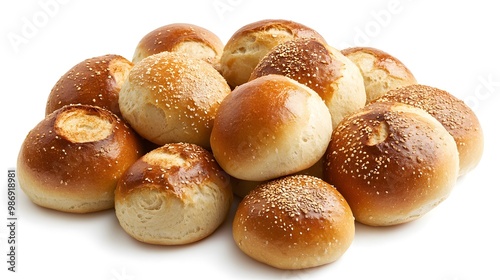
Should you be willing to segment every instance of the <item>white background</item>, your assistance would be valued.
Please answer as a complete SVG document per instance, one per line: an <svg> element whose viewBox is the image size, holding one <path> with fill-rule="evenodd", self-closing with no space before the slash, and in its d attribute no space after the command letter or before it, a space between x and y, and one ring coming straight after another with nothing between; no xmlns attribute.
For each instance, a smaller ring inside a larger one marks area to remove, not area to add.
<svg viewBox="0 0 500 280"><path fill-rule="evenodd" d="M500 154L497 135L499 117L500 81L500 46L498 42L500 17L494 1L431 1L389 0L367 1L260 1L241 0L167 1L123 1L32 0L28 1L0 1L1 93L2 149L0 173L4 181L0 195L0 279L89 279L122 280L159 278L166 279L175 276L233 279L425 279L446 280L500 279L499 256L500 249L498 161ZM232 216L212 235L203 241L187 246L168 247L145 245L134 240L121 229L112 210L88 215L66 214L40 208L30 202L18 186L17 192L18 242L16 273L7 272L7 169L15 167L18 150L27 133L43 118L47 96L55 82L75 64L87 58L112 53L119 54L131 59L136 45L143 35L160 26L176 22L194 23L213 31L225 42L241 26L264 18L283 18L303 23L319 31L332 46L342 49L347 46L362 45L379 48L397 57L410 68L420 83L444 89L467 102L480 118L485 135L485 153L479 166L459 181L448 199L421 219L405 225L387 228L371 228L357 224L355 240L343 257L335 263L317 268L298 271L281 271L256 262L240 252L233 242L230 229Z"/></svg>

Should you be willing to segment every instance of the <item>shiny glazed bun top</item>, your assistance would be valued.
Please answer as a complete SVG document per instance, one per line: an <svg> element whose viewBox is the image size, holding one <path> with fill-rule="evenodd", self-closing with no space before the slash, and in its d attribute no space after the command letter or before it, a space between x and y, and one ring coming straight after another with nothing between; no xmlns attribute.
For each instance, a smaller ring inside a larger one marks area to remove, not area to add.
<svg viewBox="0 0 500 280"><path fill-rule="evenodd" d="M226 44L221 57L220 70L222 74L233 88L248 81L251 73L260 60L274 47L280 43L299 38L316 38L318 41L326 43L325 39L317 32L311 28L300 23L288 20L276 19L268 19L251 23L242 27L233 34Z"/></svg>

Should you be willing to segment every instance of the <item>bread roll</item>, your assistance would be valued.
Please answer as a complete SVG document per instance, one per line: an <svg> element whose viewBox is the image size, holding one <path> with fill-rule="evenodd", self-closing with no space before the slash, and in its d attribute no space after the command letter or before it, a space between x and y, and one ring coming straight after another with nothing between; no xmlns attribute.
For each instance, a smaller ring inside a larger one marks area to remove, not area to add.
<svg viewBox="0 0 500 280"><path fill-rule="evenodd" d="M253 181L263 181L287 175L309 168L323 156L331 136L332 130L331 118L327 107L318 94L311 89L289 78L279 75L267 75L248 82L238 87L223 100L216 115L210 141L213 154L223 169L231 175L239 179Z"/></svg>
<svg viewBox="0 0 500 280"><path fill-rule="evenodd" d="M120 93L119 102L120 109L125 120L144 138L158 145L163 145L167 143L184 142L196 144L208 149L210 147L209 140L216 112L224 97L230 93L230 89L223 77L214 68L204 61L188 57L182 54L169 52L164 52L146 57L134 66L124 84Z"/></svg>
<svg viewBox="0 0 500 280"><path fill-rule="evenodd" d="M141 242L164 245L174 245L187 244L203 239L215 231L225 219L231 206L232 196L229 177L218 165L210 153L197 145L184 143L173 143L158 148L148 153L130 167L119 181L116 191L115 204L116 214L122 228L130 235Z"/></svg>
<svg viewBox="0 0 500 280"><path fill-rule="evenodd" d="M384 95L387 91L409 85L416 84L417 82L414 76L408 68L399 60L395 57L381 50L370 47L353 47L340 51L358 66L364 79L364 83L366 91L366 100L369 102Z"/></svg>
<svg viewBox="0 0 500 280"><path fill-rule="evenodd" d="M40 122L29 132L22 145L18 157L17 165L20 187L33 202L41 206L65 212L82 213L93 212L112 208L114 204L114 192L118 179L129 166L133 163L143 154L140 138L122 121L108 110L99 107L88 105L67 105L53 112Z"/></svg>
<svg viewBox="0 0 500 280"><path fill-rule="evenodd" d="M48 97L46 107L46 115L66 105L75 104L87 104L101 107L109 110L118 116L121 116L118 103L118 96L122 85L129 73L133 65L130 61L119 55L110 54L87 59L75 65L59 79L52 89Z"/></svg>
<svg viewBox="0 0 500 280"><path fill-rule="evenodd" d="M359 112L347 118L335 129L326 154L324 176L326 181L335 186L348 202L358 223L375 226L386 226L399 224L415 220L428 212L449 196L457 179L459 164L458 152L453 138L437 120L422 109L396 102L377 102L367 106Z"/></svg>
<svg viewBox="0 0 500 280"><path fill-rule="evenodd" d="M437 88L424 85L411 85L391 91L375 101L393 101L405 103L425 110L438 120L448 131L453 137L456 142L459 154L460 162L460 166L459 175L464 175L478 165L483 153L484 139L482 129L478 119L470 107L469 107L461 100L452 95L448 92Z"/></svg>
<svg viewBox="0 0 500 280"><path fill-rule="evenodd" d="M220 62L220 71L227 81L229 85L233 88L248 81L251 73L262 57L263 57L274 47L280 43L299 38L315 38L322 42L326 43L323 37L317 32L311 28L302 24L293 21L278 19L267 19L251 23L242 27L233 34L224 47Z"/></svg>
<svg viewBox="0 0 500 280"><path fill-rule="evenodd" d="M224 45L218 36L209 30L193 24L181 23L172 23L158 28L148 33L141 39L136 47L133 57L132 62L137 63L146 57L155 54L166 51L183 53L191 57L203 60L214 66L218 65L223 49Z"/></svg>
<svg viewBox="0 0 500 280"><path fill-rule="evenodd" d="M271 266L283 269L300 269L314 267L334 262L341 257L350 246L354 238L355 228L353 215L349 206L340 193L332 186L320 179L312 176L302 175L294 175L271 181L261 185L249 193L238 206L233 223L233 238L239 248L246 254L256 260Z"/></svg>
<svg viewBox="0 0 500 280"><path fill-rule="evenodd" d="M309 38L302 38L284 42L276 46L267 54L263 57L250 76L250 80L264 75L273 74L284 75L297 81L311 88L317 92L325 102L330 111L333 127L336 127L345 116L349 115L365 106L366 100L366 94L362 75L356 65L337 50L315 39Z"/></svg>

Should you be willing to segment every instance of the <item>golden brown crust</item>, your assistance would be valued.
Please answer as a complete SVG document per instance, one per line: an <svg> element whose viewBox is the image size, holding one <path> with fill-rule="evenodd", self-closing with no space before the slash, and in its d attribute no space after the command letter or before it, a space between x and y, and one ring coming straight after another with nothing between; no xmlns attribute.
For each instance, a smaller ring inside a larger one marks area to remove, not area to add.
<svg viewBox="0 0 500 280"><path fill-rule="evenodd" d="M233 197L230 184L230 178L219 166L211 154L206 150L194 144L184 143L172 143L163 146L149 152L131 166L121 178L117 186L115 194L115 208L117 217L123 229L133 237L140 241L152 244L169 245L188 244L205 238L217 229L225 219L230 209Z"/></svg>
<svg viewBox="0 0 500 280"><path fill-rule="evenodd" d="M401 87L418 83L410 70L397 58L382 50L370 47L354 47L340 51L357 65L363 75L367 97L367 102L369 102L384 95L387 91Z"/></svg>
<svg viewBox="0 0 500 280"><path fill-rule="evenodd" d="M139 42L134 55L133 62L136 63L148 56L165 51L175 52L181 44L188 42L200 43L199 45L211 49L214 53L207 53L199 54L201 59L203 59L212 64L216 64L220 58L224 45L218 36L209 30L193 24L183 23L173 23L158 28L145 35Z"/></svg>
<svg viewBox="0 0 500 280"><path fill-rule="evenodd" d="M326 181L336 186L351 206L357 221L370 225L389 225L407 222L420 217L447 197L455 182L458 172L458 153L452 137L440 123L423 110L400 103L391 103L379 102L369 105L359 112L347 118L335 130L326 154L324 175Z"/></svg>
<svg viewBox="0 0 500 280"><path fill-rule="evenodd" d="M248 194L238 206L233 223L233 237L238 246L251 257L272 266L284 269L299 269L317 266L335 261L348 249L354 237L354 219L349 206L342 196L334 187L315 177L304 175L294 175L275 180L262 184Z"/></svg>
<svg viewBox="0 0 500 280"><path fill-rule="evenodd" d="M255 181L273 179L277 177L291 174L310 167L320 159L326 149L332 130L332 126L328 109L316 92L287 77L280 75L267 75L251 81L238 87L224 99L219 108L215 119L210 141L213 153L222 168L231 175L240 179Z"/></svg>
<svg viewBox="0 0 500 280"><path fill-rule="evenodd" d="M121 178L118 184L115 195L117 200L123 200L127 199L128 195L136 190L146 188L155 189L161 192L166 192L177 197L182 198L186 191L186 187L197 187L208 182L214 182L229 189L230 187L230 178L219 166L211 154L197 145L186 143L174 143L159 147L145 155L131 166ZM175 157L177 159L170 161L168 160ZM184 162L179 165L176 162Z"/></svg>
<svg viewBox="0 0 500 280"><path fill-rule="evenodd" d="M233 88L248 81L251 73L262 57L263 57L275 46L283 42L300 38L315 38L326 45L325 39L317 32L311 28L302 24L288 20L276 19L268 19L251 23L242 27L233 34L224 47L220 62L220 70L222 74L227 80L229 85Z"/></svg>
<svg viewBox="0 0 500 280"><path fill-rule="evenodd" d="M452 95L446 91L437 88L424 85L412 85L390 91L386 95L374 101L379 102L390 101L403 103L420 108L426 111L438 120L448 131L452 135L456 142L460 157L460 175L465 174L471 170L479 163L483 150L483 144L484 140L481 126L478 119L472 110L461 100Z"/></svg>
<svg viewBox="0 0 500 280"><path fill-rule="evenodd" d="M400 60L386 52L382 51L382 50L370 47L354 47L345 49L341 50L341 52L348 57L353 54L358 52L363 53L367 53L375 57L375 68L385 70L390 76L405 80L411 80L415 81L415 77L413 75L409 70Z"/></svg>
<svg viewBox="0 0 500 280"><path fill-rule="evenodd" d="M265 19L248 24L244 26L239 29L232 35L227 44L231 45L241 37L251 34L259 32L267 31L270 29L277 29L284 30L288 33L292 35L293 38L315 38L324 43L326 43L325 39L315 30L307 26L300 23L288 20L280 19Z"/></svg>
<svg viewBox="0 0 500 280"><path fill-rule="evenodd" d="M108 111L99 107L87 105L68 105L51 113L34 128L30 131L22 145L18 158L18 168L20 175L21 186L34 202L46 207L69 212L88 212L106 209L113 206L113 193L118 179L128 167L143 154L140 138L133 131L115 115ZM93 209L93 203L105 200L107 205L102 209ZM101 125L106 132L102 133L96 124ZM80 200L82 205L76 205Z"/></svg>
<svg viewBox="0 0 500 280"><path fill-rule="evenodd" d="M59 79L52 89L48 97L46 107L46 115L66 105L75 104L85 104L97 106L107 109L120 117L120 112L118 102L118 96L123 82L133 65L130 61L119 55L110 54L87 59L75 65Z"/></svg>
<svg viewBox="0 0 500 280"><path fill-rule="evenodd" d="M176 142L188 142L196 144L208 149L210 135L217 110L224 97L230 93L230 89L223 77L211 66L206 62L188 57L180 53L163 52L148 57L137 63L131 71L120 93L119 104L124 119L142 136L148 140L159 145Z"/></svg>
<svg viewBox="0 0 500 280"><path fill-rule="evenodd" d="M252 80L258 77L273 74L283 75L293 79L313 89L327 102L332 98L334 90L332 87L336 80L342 77L343 64L339 61L334 59L324 43L312 38L302 38L281 43L274 48L261 60L252 73L249 80Z"/></svg>

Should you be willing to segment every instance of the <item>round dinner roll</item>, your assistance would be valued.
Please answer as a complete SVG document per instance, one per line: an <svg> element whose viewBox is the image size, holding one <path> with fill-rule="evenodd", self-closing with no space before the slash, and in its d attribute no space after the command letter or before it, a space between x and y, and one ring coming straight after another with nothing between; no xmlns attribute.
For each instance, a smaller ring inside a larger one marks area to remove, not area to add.
<svg viewBox="0 0 500 280"><path fill-rule="evenodd" d="M393 102L379 102L368 105L363 109L347 118L335 129L325 157L324 166L324 176L326 181L335 186L348 202L358 223L375 226L386 226L399 224L415 220L428 212L449 196L457 179L459 166L458 151L452 136L448 132L438 121L424 110L401 103Z"/></svg>
<svg viewBox="0 0 500 280"><path fill-rule="evenodd" d="M354 218L351 209L340 193L331 185L320 179L313 176L301 175L294 175L270 181L259 186L248 194L241 202L237 208L233 223L233 238L238 247L246 254L257 261L282 269L303 269L331 263L339 259L349 248L354 238L355 228Z"/></svg>
<svg viewBox="0 0 500 280"><path fill-rule="evenodd" d="M140 137L114 114L107 110L100 107L88 105L67 105L53 112L40 122L29 132L22 145L18 155L17 168L20 186L24 192L34 203L44 207L66 212L81 213L93 212L112 208L114 204L114 192L118 179L143 153Z"/></svg>
<svg viewBox="0 0 500 280"><path fill-rule="evenodd" d="M45 111L47 115L60 108L66 105L75 104L87 104L101 107L109 110L118 116L121 116L118 103L118 96L122 85L129 73L133 65L130 61L119 55L110 54L87 59L75 65L58 80L52 89L48 97Z"/></svg>
<svg viewBox="0 0 500 280"><path fill-rule="evenodd" d="M411 72L400 60L384 51L370 47L353 47L351 48L343 49L341 52L357 65L360 70L363 77L365 86L367 103L375 99L384 95L387 91L409 85L416 84L417 82L414 76Z"/></svg>
<svg viewBox="0 0 500 280"><path fill-rule="evenodd" d="M216 115L210 141L213 154L223 169L232 176L242 180L257 181L263 181L291 174L308 168L315 164L324 155L333 130L329 111L324 102L315 91L287 77L279 75L267 75L248 82L238 87L223 100Z"/></svg>
<svg viewBox="0 0 500 280"><path fill-rule="evenodd" d="M123 86L119 96L119 106L125 120L144 138L158 145L163 145L167 143L184 142L196 144L208 149L210 145L210 136L216 112L221 102L231 91L223 77L211 65L204 61L192 58L182 54L169 52L162 52L145 58L134 66Z"/></svg>
<svg viewBox="0 0 500 280"><path fill-rule="evenodd" d="M459 154L460 162L459 176L463 175L476 167L480 160L483 153L484 139L481 126L477 117L470 107L466 105L463 101L457 98L448 92L434 87L423 85L411 85L405 87L390 91L386 95L374 101L380 102L391 101L400 102L414 106L425 110L439 121L448 131L453 137L456 142Z"/></svg>
<svg viewBox="0 0 500 280"><path fill-rule="evenodd" d="M191 57L203 60L214 66L218 64L223 50L224 45L218 36L209 30L193 24L183 23L174 23L162 26L146 34L139 42L135 50L132 61L134 64L151 55L166 51L183 53Z"/></svg>
<svg viewBox="0 0 500 280"><path fill-rule="evenodd" d="M288 20L276 19L267 19L254 22L246 25L242 27L234 33L225 45L223 51L220 61L220 71L227 81L229 85L233 88L248 81L250 75L254 68L265 55L274 47L280 43L299 38L315 38L320 41L326 43L323 37L313 29L300 23Z"/></svg>
<svg viewBox="0 0 500 280"><path fill-rule="evenodd" d="M334 129L342 119L365 106L366 100L366 95L363 78L357 66L339 51L313 38L301 38L294 40L286 41L276 46L267 54L263 57L250 76L250 81L254 78L271 74L283 75L293 79L315 90L325 102L330 111Z"/></svg>
<svg viewBox="0 0 500 280"><path fill-rule="evenodd" d="M219 227L228 215L233 198L230 185L230 178L219 166L211 154L206 150L195 144L181 143L173 143L165 145L147 153L127 170L118 183L115 196L115 207L116 215L121 226L129 235L140 241L151 244L170 245L178 245L191 243L207 237Z"/></svg>

